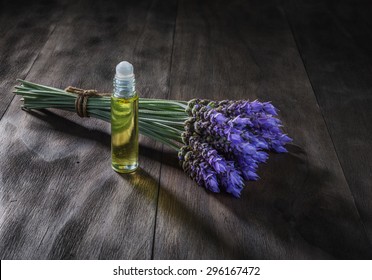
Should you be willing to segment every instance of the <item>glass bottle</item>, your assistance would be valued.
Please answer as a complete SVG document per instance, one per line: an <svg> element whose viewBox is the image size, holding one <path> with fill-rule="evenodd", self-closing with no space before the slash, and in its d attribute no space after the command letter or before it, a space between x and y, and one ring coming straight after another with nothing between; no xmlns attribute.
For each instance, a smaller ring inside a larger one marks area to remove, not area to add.
<svg viewBox="0 0 372 280"><path fill-rule="evenodd" d="M138 96L135 90L135 77L133 71L133 65L126 61L122 61L116 67L116 72L113 85L114 85L114 91L111 100L111 142L112 168L119 173L129 173L135 171L138 167Z"/></svg>

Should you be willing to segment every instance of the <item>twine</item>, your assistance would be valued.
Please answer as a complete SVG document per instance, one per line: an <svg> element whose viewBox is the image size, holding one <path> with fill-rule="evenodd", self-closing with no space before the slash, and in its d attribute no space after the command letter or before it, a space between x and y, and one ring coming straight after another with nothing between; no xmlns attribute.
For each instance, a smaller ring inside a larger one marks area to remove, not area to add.
<svg viewBox="0 0 372 280"><path fill-rule="evenodd" d="M77 97L75 101L75 109L77 114L81 117L89 117L87 110L87 106L89 97L96 96L111 96L111 93L98 93L97 90L91 89L87 90L70 86L69 86L64 90L67 92L73 93L77 94Z"/></svg>

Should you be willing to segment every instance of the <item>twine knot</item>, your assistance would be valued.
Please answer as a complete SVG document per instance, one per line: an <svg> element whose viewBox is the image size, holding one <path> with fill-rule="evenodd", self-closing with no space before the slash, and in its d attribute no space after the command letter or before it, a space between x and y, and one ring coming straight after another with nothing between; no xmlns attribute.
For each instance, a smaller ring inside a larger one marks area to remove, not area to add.
<svg viewBox="0 0 372 280"><path fill-rule="evenodd" d="M91 89L87 89L89 90L74 87L70 86L69 86L64 90L67 92L73 93L77 94L77 97L75 101L75 109L77 114L81 117L89 117L87 110L88 101L89 97L94 96L111 96L111 94L109 93L98 93L97 90Z"/></svg>

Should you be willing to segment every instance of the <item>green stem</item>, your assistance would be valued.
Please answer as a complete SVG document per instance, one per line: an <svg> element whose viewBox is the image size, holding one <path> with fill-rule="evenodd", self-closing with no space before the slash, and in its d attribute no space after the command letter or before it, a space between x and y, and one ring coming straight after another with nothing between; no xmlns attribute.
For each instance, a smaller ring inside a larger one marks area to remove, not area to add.
<svg viewBox="0 0 372 280"><path fill-rule="evenodd" d="M178 151L179 147L183 145L181 135L184 130L184 122L189 118L185 110L187 107L188 102L184 101L168 100L144 98L139 98L139 125L140 133L164 144ZM23 103L22 108L29 109L38 109L57 108L68 111L75 111L75 102L77 95L58 89L22 80L18 80L22 85L16 86L14 93L18 95L22 96ZM88 101L87 108L89 116L110 122L111 117L111 98L107 96L91 96Z"/></svg>

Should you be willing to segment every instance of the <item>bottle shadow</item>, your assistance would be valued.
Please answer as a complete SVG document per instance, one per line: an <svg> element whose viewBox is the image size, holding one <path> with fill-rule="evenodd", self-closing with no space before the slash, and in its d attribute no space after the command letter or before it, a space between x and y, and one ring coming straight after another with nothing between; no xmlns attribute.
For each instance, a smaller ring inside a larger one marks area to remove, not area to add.
<svg viewBox="0 0 372 280"><path fill-rule="evenodd" d="M148 188L157 188L159 191L156 198L157 202L157 213L154 232L155 234L154 250L154 259L180 259L201 258L201 256L190 257L187 252L177 253L177 239L183 239L181 232L177 232L177 230L184 231L190 236L200 236L208 237L208 241L214 244L218 244L218 248L223 248L225 254L214 257L219 258L223 258L227 256L237 256L236 249L230 244L228 240L221 238L220 234L214 230L213 221L207 220L199 213L183 200L169 190L172 188L162 186L159 190L159 180L150 174L145 170L140 167L134 174L120 174L121 178L130 183L134 191L143 197L151 204L153 197ZM170 234L176 236L175 244L164 238ZM177 224L181 224L182 228L176 227L172 227ZM168 225L169 220L173 221ZM190 240L191 243L197 240Z"/></svg>

